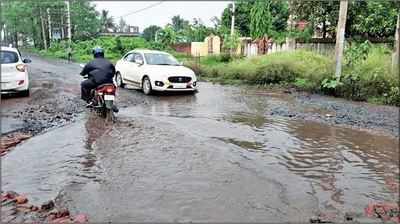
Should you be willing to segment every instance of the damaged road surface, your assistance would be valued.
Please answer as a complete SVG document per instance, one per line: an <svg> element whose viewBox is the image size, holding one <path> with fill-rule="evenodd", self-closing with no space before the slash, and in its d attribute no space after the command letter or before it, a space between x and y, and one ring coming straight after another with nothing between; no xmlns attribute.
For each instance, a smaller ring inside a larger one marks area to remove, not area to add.
<svg viewBox="0 0 400 224"><path fill-rule="evenodd" d="M398 108L378 106L298 93L288 94L278 91L216 85L208 83L200 83L199 93L192 95L168 95L146 96L135 90L120 89L117 98L120 111L114 124L106 123L95 115L85 111L75 118L74 122L45 132L24 142L2 158L2 173L3 189L26 194L35 205L54 199L58 206L68 208L72 215L80 213L87 214L90 222L311 222L376 222L387 220L398 222L398 210L385 213L385 209L399 200L399 187ZM78 65L68 65L75 72L59 83L65 82L68 88L79 88ZM56 74L65 72L64 68L52 64L51 71ZM66 93L73 101L79 92ZM40 72L45 72L47 68L42 66ZM376 209L384 210L377 214Z"/></svg>

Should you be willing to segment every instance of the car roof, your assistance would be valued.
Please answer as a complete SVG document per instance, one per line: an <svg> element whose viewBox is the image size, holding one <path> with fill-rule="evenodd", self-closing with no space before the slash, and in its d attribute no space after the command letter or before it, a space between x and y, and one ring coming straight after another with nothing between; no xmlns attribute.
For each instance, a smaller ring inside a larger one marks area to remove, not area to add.
<svg viewBox="0 0 400 224"><path fill-rule="evenodd" d="M15 48L3 46L1 46L0 50L6 51L10 51L17 52L19 51Z"/></svg>
<svg viewBox="0 0 400 224"><path fill-rule="evenodd" d="M155 50L143 49L134 49L136 50L132 50L127 53L131 53L133 52L144 53L158 53L165 54L169 54L169 53L162 51Z"/></svg>

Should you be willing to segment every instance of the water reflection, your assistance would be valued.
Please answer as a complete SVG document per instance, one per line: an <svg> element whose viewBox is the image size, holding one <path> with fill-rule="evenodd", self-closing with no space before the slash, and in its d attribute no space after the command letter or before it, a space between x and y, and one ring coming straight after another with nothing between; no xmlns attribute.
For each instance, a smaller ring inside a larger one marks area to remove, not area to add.
<svg viewBox="0 0 400 224"><path fill-rule="evenodd" d="M360 208L365 207L369 200L394 201L398 199L399 190L395 180L399 179L399 150L397 140L389 137L373 135L365 132L344 128L335 127L313 122L294 120L270 118L259 114L243 113L234 113L230 116L227 116L227 120L249 126L254 130L256 142L247 142L243 144L235 138L227 138L222 140L253 152L262 152L267 163L277 159L280 165L285 167L290 171L301 176L310 182L314 189L314 193L319 199L322 206L328 208L340 210L347 206ZM256 144L258 150L253 150Z"/></svg>

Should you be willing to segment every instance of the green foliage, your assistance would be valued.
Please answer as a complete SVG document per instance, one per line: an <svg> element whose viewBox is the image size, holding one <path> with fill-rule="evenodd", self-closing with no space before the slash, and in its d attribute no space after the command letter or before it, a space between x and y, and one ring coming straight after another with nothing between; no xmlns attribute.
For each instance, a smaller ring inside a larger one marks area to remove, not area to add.
<svg viewBox="0 0 400 224"><path fill-rule="evenodd" d="M400 87L396 86L395 87L391 87L391 88L388 94L385 95L386 99L385 99L384 103L391 105L394 105L400 107Z"/></svg>
<svg viewBox="0 0 400 224"><path fill-rule="evenodd" d="M396 23L397 15L399 14L400 6L400 1L378 1L368 0L366 1L354 1L350 6L349 19L346 27L346 31L352 35L350 36L377 37L393 37L395 32Z"/></svg>
<svg viewBox="0 0 400 224"><path fill-rule="evenodd" d="M211 34L214 33L214 29L205 26L200 19L195 19L194 18L193 23L187 25L184 29L180 31L178 35L181 42L199 42L204 41L205 38Z"/></svg>
<svg viewBox="0 0 400 224"><path fill-rule="evenodd" d="M115 30L116 28L116 26L114 22L114 18L111 16L109 16L109 12L106 10L102 10L101 13L100 17L101 29L102 32L107 32L111 30Z"/></svg>
<svg viewBox="0 0 400 224"><path fill-rule="evenodd" d="M155 41L156 32L157 32L162 29L161 27L154 25L152 25L148 27L143 30L143 38L144 38L148 41Z"/></svg>
<svg viewBox="0 0 400 224"><path fill-rule="evenodd" d="M333 65L330 59L307 51L297 51L292 53L284 52L244 59L237 60L227 63L218 63L215 65L210 65L210 63L202 69L203 75L220 78L221 79L239 79L250 84L258 84L262 85L267 84L292 83L297 79L310 80L310 85L314 89L319 89L321 83L323 79L332 76L333 70L332 72Z"/></svg>
<svg viewBox="0 0 400 224"><path fill-rule="evenodd" d="M73 53L73 59L77 61L87 62L93 58L92 53L93 47L97 46L101 46L105 51L105 57L111 60L115 61L121 58L123 54L124 54L131 50L138 48L152 48L151 44L142 38L136 37L103 37L84 41L74 41L72 45ZM52 57L67 59L67 53L68 41L61 41L59 42L53 42L47 52L41 52L42 55Z"/></svg>
<svg viewBox="0 0 400 224"><path fill-rule="evenodd" d="M321 85L323 89L332 90L334 90L343 85L343 84L340 80L334 79L326 78L322 81Z"/></svg>
<svg viewBox="0 0 400 224"><path fill-rule="evenodd" d="M95 36L100 32L102 25L99 17L99 13L95 10L95 6L91 2L87 0L80 1L71 1L71 23L75 25L72 28L72 36L74 40L79 40L88 39Z"/></svg>
<svg viewBox="0 0 400 224"><path fill-rule="evenodd" d="M349 1L348 13L346 25L346 36L353 37L360 36L365 38L368 37L393 37L396 25L396 20L400 7L400 1L385 1L365 0L361 1L357 0L355 1ZM313 28L322 25L322 31L324 35L330 34L333 38L335 36L339 12L339 7L340 1L329 0L321 1L292 0L290 3L290 9L296 20L305 20L311 23Z"/></svg>
<svg viewBox="0 0 400 224"><path fill-rule="evenodd" d="M391 51L384 46L373 47L368 50L369 53L365 57L366 46L360 45L352 47L355 48L362 49L358 51L365 53L356 53L353 55L363 55L356 57L359 59L353 59L355 61L344 67L342 79L343 85L337 91L338 95L355 100L366 100L370 97L380 97L385 95L389 96L396 92L391 92L392 87L398 86L399 81L399 77L395 75L394 71L391 70ZM351 50L352 51L356 51L358 50Z"/></svg>
<svg viewBox="0 0 400 224"><path fill-rule="evenodd" d="M172 26L171 25L167 25L160 33L159 31L159 39L161 43L165 46L171 46L177 42L177 35Z"/></svg>
<svg viewBox="0 0 400 224"><path fill-rule="evenodd" d="M177 32L178 32L184 29L189 26L189 21L186 20L180 17L180 15L176 15L174 16L173 16L171 20L172 20L172 24L171 25L174 31Z"/></svg>
<svg viewBox="0 0 400 224"><path fill-rule="evenodd" d="M239 33L235 31L233 34L234 35L227 34L226 33L224 37L223 48L226 52L227 51L231 49L236 50L240 43L239 37Z"/></svg>
<svg viewBox="0 0 400 224"><path fill-rule="evenodd" d="M307 91L313 91L314 85L313 87L313 83L309 80L305 78L296 78L294 83L293 84L297 89Z"/></svg>
<svg viewBox="0 0 400 224"><path fill-rule="evenodd" d="M249 36L250 34L250 12L252 7L255 2L255 0L237 0L239 1L235 1L235 29L239 32L241 36ZM228 31L226 34L229 32L231 26L232 10L232 4L229 4L227 8L225 8L222 14L221 22L221 26L222 26Z"/></svg>
<svg viewBox="0 0 400 224"><path fill-rule="evenodd" d="M270 0L266 1L260 0L239 0L235 2L235 29L237 29L241 36L249 36L252 34L251 30L252 23L253 25L253 32L256 31L253 35L258 33L257 29L262 33L267 34L274 35L277 37L281 36L280 34L286 31L287 24L287 20L289 16L289 10L287 1L275 0ZM232 12L231 9L232 5L230 4L223 12L221 20L221 29L228 33L230 28ZM264 23L268 24L269 30L271 30L267 32L262 30L266 27ZM266 15L266 17L261 17L262 13ZM251 15L253 8L253 16ZM256 4L259 7L255 8ZM260 29L257 28L255 27L260 27Z"/></svg>
<svg viewBox="0 0 400 224"><path fill-rule="evenodd" d="M305 41L307 41L311 39L314 33L313 27L309 26L303 30L295 29L291 29L287 32L287 36L292 38L299 39Z"/></svg>
<svg viewBox="0 0 400 224"><path fill-rule="evenodd" d="M331 58L319 55L315 53L307 51L283 52L243 59L232 60L228 62L221 59L221 56L214 56L202 58L200 64L196 63L185 63L196 71L196 72L209 79L225 83L236 82L261 85L274 84L288 84L302 90L321 93L343 97L354 100L373 100L377 102L393 105L400 106L400 90L398 85L399 79L391 69L391 50L384 46L368 46L369 43L353 44L351 48L347 48L347 59L356 55L362 59L352 60L351 66L345 66L342 80L336 80L334 73L334 62ZM364 53L368 50L368 54Z"/></svg>
<svg viewBox="0 0 400 224"><path fill-rule="evenodd" d="M371 48L371 43L368 41L366 41L362 43L355 43L352 45L347 45L347 47L345 50L345 65L348 67L354 66L356 64L362 61L366 60L366 58L367 58Z"/></svg>
<svg viewBox="0 0 400 224"><path fill-rule="evenodd" d="M264 37L265 35L269 36L271 34L272 26L272 17L270 9L271 1L269 0L257 0L256 2L251 9L250 14L250 34L253 39L260 38Z"/></svg>

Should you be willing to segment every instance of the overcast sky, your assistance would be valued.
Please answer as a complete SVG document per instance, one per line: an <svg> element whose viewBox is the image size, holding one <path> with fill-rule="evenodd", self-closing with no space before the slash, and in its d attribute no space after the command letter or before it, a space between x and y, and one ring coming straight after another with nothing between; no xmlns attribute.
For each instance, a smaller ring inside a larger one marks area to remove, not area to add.
<svg viewBox="0 0 400 224"><path fill-rule="evenodd" d="M130 2L124 1L94 1L97 10L106 9L114 17L116 24L121 16L131 25L139 26L139 30L141 33L146 26L153 25L164 26L171 21L171 18L175 15L179 15L185 19L191 21L195 18L200 18L207 26L211 26L214 24L209 20L213 17L216 16L220 18L224 9L229 3L228 1L167 1L158 2L156 1L134 1ZM126 15L135 11L136 13L130 15Z"/></svg>

